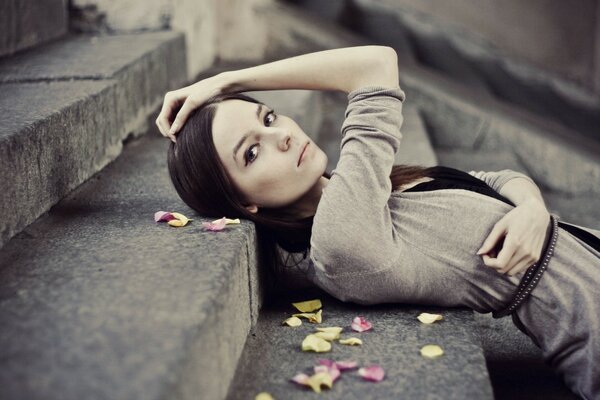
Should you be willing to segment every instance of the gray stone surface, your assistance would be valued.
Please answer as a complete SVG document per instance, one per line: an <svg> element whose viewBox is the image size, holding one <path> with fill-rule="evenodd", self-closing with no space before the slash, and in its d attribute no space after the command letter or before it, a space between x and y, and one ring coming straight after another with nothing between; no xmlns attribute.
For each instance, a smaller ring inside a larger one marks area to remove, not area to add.
<svg viewBox="0 0 600 400"><path fill-rule="evenodd" d="M220 232L206 232L201 226L202 218L195 216L178 198L170 183L166 167L166 140L156 133L131 142L126 146L122 156L73 192L45 215L14 238L0 252L0 360L0 399L199 399L216 399L224 397L250 327L256 319L260 298L256 277L255 233L253 225L246 221ZM181 211L195 220L183 229L153 222L153 213L158 210Z"/></svg>
<svg viewBox="0 0 600 400"><path fill-rule="evenodd" d="M438 165L438 161L422 119L417 109L413 107L408 106L403 109L404 121L401 129L402 133L402 139L400 149L396 155L395 164L421 165L426 167Z"/></svg>
<svg viewBox="0 0 600 400"><path fill-rule="evenodd" d="M362 306L350 303L343 303L316 289L306 289L279 296L276 301L270 302L261 311L258 322L249 335L227 399L252 399L260 391L267 391L276 399L315 399L319 398L338 399L491 399L493 396L472 312L467 310L404 306L392 304L373 306ZM384 380L378 383L364 381L355 370L342 373L331 390L325 389L320 395L289 380L298 373L310 373L320 357L338 360L356 360L361 367L373 363L380 364L386 373ZM331 352L320 353L300 351L302 340L317 327L338 326L343 327L342 338L357 337L364 341L362 346L348 346L333 342ZM297 311L290 303L318 298L323 302L322 324L309 324L304 318L301 326L294 328L280 324ZM424 359L418 350L426 344L439 344L446 353L438 359ZM416 318L421 311L430 312L441 312L446 320L429 326L421 324ZM360 333L352 331L350 327L353 318L358 315L363 316L374 325L372 330Z"/></svg>
<svg viewBox="0 0 600 400"><path fill-rule="evenodd" d="M165 92L170 89L182 85L185 79L185 55L182 36L176 33L162 32L146 34L108 37L75 37L20 54L0 62L1 91L0 108L4 111L0 117L1 191L10 194L2 197L2 207L6 216L0 224L0 246L69 192L119 155L122 140L139 134L147 130L147 116L161 103Z"/></svg>
<svg viewBox="0 0 600 400"><path fill-rule="evenodd" d="M42 1L32 0L1 0L0 5L0 57L7 56L18 51L38 45L53 40L66 34L68 30L68 21L67 0L46 0Z"/></svg>
<svg viewBox="0 0 600 400"><path fill-rule="evenodd" d="M535 180L554 191L566 193L593 194L600 193L600 143L593 140L550 120L541 118L523 110L478 94L464 86L422 69L406 67L400 77L401 83L407 93L407 103L410 101L420 109L434 147L459 147L477 150L511 150Z"/></svg>

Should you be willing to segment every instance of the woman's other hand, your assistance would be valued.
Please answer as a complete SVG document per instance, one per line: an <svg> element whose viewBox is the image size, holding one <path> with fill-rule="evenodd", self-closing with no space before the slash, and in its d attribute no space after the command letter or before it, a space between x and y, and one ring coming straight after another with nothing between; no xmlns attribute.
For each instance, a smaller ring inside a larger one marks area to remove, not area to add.
<svg viewBox="0 0 600 400"><path fill-rule="evenodd" d="M482 256L485 265L496 269L499 273L513 275L524 271L540 259L543 246L549 232L550 215L545 206L534 198L519 205L513 209L497 222L477 254Z"/></svg>
<svg viewBox="0 0 600 400"><path fill-rule="evenodd" d="M200 106L207 100L213 96L222 93L226 85L224 75L226 74L219 74L214 76L200 81L193 84L174 91L167 92L164 98L162 108L155 122L162 135L169 138L175 143L175 136L187 120L191 112Z"/></svg>

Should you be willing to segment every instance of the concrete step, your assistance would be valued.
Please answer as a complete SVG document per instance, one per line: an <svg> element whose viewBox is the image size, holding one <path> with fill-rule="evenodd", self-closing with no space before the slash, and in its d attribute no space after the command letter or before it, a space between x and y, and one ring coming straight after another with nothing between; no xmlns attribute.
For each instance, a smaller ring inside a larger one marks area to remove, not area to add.
<svg viewBox="0 0 600 400"><path fill-rule="evenodd" d="M397 398L492 399L493 395L478 335L477 327L471 311L459 309L443 309L386 304L374 306L363 306L342 302L315 288L283 294L269 301L261 311L258 322L249 335L227 399L252 398L261 391L269 392L275 399L307 399L327 397L333 399L393 399ZM375 383L362 380L356 371L344 372L331 390L325 389L320 395L289 380L300 372L311 374L319 358L357 361L360 367L373 363L380 364L387 374L382 382ZM364 341L362 346L347 346L334 342L330 353L301 352L301 344L306 335L326 326L336 326L343 327L342 337L357 337ZM304 322L301 326L294 328L282 325L283 321L298 311L290 303L315 298L321 299L323 306L321 325ZM445 350L444 355L437 359L424 359L419 352L420 348L427 344L438 344ZM416 318L422 312L441 312L446 320L429 326L420 323ZM350 325L354 317L361 315L372 323L374 329L361 333L351 331Z"/></svg>
<svg viewBox="0 0 600 400"><path fill-rule="evenodd" d="M413 106L407 105L403 110L404 121L402 127L402 133L403 135L400 150L396 155L395 164L399 164L420 165L426 167L438 165L438 161L425 126L423 121L417 109Z"/></svg>
<svg viewBox="0 0 600 400"><path fill-rule="evenodd" d="M147 130L147 116L159 106L166 91L183 84L186 76L184 40L182 34L170 32L158 32L133 35L105 36L74 36L0 60L0 109L4 110L0 118L0 189L4 194L1 201L4 217L0 223L0 247L14 235L34 220L76 187L117 157L122 147L122 141L131 135L135 136Z"/></svg>
<svg viewBox="0 0 600 400"><path fill-rule="evenodd" d="M3 0L0 9L0 57L5 57L22 50L40 45L66 35L68 31L68 2L64 0L46 0L42 1L30 0Z"/></svg>
<svg viewBox="0 0 600 400"><path fill-rule="evenodd" d="M45 215L7 243L0 252L0 343L0 360L0 399L197 399L200 392L207 399L223 399L251 325L255 323L261 303L257 276L255 232L253 224L247 221L221 232L204 232L200 222L208 220L196 216L180 200L171 185L166 166L167 141L156 133L130 142L120 157L70 194ZM178 229L154 222L153 213L159 210L179 211L195 219L188 226Z"/></svg>

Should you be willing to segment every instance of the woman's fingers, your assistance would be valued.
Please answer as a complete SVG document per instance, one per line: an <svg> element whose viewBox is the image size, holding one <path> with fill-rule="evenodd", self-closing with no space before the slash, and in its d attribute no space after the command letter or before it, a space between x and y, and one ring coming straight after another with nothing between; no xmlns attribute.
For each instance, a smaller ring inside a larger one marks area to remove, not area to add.
<svg viewBox="0 0 600 400"><path fill-rule="evenodd" d="M487 253L495 247L496 245L502 238L505 234L505 227L501 220L495 224L491 232L485 240L481 248L475 253L479 255Z"/></svg>
<svg viewBox="0 0 600 400"><path fill-rule="evenodd" d="M506 267L511 265L510 263L514 256L517 248L514 242L507 236L503 244L503 246L496 258L492 258L486 255L484 255L483 259L485 264L490 267L494 268L498 270L498 272L504 273L506 271Z"/></svg>
<svg viewBox="0 0 600 400"><path fill-rule="evenodd" d="M189 115L197 106L195 101L194 101L191 96L186 99L181 108L177 113L174 121L169 130L169 135L175 135L185 123Z"/></svg>

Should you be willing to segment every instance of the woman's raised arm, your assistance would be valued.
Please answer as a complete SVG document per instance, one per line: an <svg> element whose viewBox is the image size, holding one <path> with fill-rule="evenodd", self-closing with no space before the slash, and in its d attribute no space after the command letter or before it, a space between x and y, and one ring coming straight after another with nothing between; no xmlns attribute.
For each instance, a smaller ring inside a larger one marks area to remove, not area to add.
<svg viewBox="0 0 600 400"><path fill-rule="evenodd" d="M174 136L185 122L192 111L201 105L209 98L217 94L250 91L296 89L327 90L341 91L347 93L364 86L375 85L394 88L399 85L397 56L395 50L386 46L369 45L328 50L310 53L239 70L224 72L186 87L167 93L164 100L162 109L156 121L158 127L162 134L174 140Z"/></svg>

